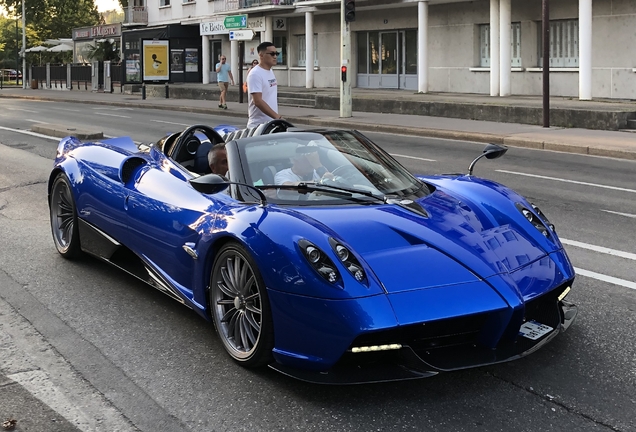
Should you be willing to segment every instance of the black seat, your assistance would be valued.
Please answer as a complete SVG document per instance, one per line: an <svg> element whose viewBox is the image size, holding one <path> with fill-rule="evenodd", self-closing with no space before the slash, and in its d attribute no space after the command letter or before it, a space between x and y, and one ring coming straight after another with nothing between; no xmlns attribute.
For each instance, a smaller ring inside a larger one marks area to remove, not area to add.
<svg viewBox="0 0 636 432"><path fill-rule="evenodd" d="M197 173L202 175L211 173L208 160L208 153L212 147L212 143L208 142L204 142L198 147L194 158L193 171Z"/></svg>
<svg viewBox="0 0 636 432"><path fill-rule="evenodd" d="M275 175L277 172L276 168L273 166L269 165L264 168L262 174L262 180L264 185L274 185L275 183Z"/></svg>

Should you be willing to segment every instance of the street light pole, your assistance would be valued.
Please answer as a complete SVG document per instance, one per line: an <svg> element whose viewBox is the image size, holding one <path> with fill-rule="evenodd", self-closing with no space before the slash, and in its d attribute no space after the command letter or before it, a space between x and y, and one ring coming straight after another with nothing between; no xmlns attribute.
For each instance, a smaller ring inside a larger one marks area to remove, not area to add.
<svg viewBox="0 0 636 432"><path fill-rule="evenodd" d="M22 58L22 77L23 89L26 89L27 87L25 79L26 75L26 59L25 55L26 43L26 23L25 8L25 4L26 0L22 0L22 48L21 52Z"/></svg>
<svg viewBox="0 0 636 432"><path fill-rule="evenodd" d="M351 64L351 41L350 24L345 18L345 0L341 0L341 66L343 79L341 79L340 88L340 117L345 118L352 117L352 109L351 86L349 69ZM313 53L306 53L307 62L313 61ZM306 37L313 37L313 35L306 34Z"/></svg>

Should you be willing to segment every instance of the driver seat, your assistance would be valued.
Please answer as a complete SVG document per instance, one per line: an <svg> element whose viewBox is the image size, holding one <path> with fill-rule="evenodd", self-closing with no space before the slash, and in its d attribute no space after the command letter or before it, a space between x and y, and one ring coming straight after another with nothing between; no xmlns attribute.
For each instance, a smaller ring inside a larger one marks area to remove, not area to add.
<svg viewBox="0 0 636 432"><path fill-rule="evenodd" d="M213 144L208 141L202 143L197 149L195 154L193 167L193 171L201 175L210 174L211 170L209 166L208 158L208 154L211 149Z"/></svg>
<svg viewBox="0 0 636 432"><path fill-rule="evenodd" d="M277 171L275 167L271 165L264 167L262 174L262 180L264 185L274 185L275 183L275 175Z"/></svg>

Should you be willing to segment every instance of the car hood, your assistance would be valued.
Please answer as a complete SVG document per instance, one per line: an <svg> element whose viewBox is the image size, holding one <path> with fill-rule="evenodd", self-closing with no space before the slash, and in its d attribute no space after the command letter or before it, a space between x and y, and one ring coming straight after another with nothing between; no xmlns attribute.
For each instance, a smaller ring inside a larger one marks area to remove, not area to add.
<svg viewBox="0 0 636 432"><path fill-rule="evenodd" d="M298 208L294 209L330 228L370 266L389 292L393 292L464 283L487 278L497 274L510 273L543 257L548 253L558 249L558 245L552 245L520 214L513 202L524 199L506 188L470 177L467 184L456 185L444 178L430 178L428 182L435 183L436 191L416 202L421 211L414 211L403 205L391 204L368 206L352 206L337 212L332 208Z"/></svg>

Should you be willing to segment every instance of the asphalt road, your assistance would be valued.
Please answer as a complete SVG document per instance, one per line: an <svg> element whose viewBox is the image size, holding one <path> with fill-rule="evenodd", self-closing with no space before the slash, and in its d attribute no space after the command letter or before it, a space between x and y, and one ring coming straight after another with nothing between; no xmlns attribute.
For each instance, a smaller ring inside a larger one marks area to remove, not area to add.
<svg viewBox="0 0 636 432"><path fill-rule="evenodd" d="M17 132L40 122L98 127L110 136L129 135L139 142L157 141L163 134L196 123L242 125L240 119L174 112L4 99L0 114L0 295L7 305L0 312L0 325L8 315L23 321L21 329L11 328L15 339L26 334L21 344L39 371L47 372L57 396L41 395L42 400L60 412L85 418L83 430L126 430L159 431L248 431L260 430L373 431L421 430L442 431L636 431L636 203L636 162L535 150L511 148L503 159L479 161L474 173L504 183L537 203L555 224L579 275L568 298L580 306L579 318L570 329L541 350L521 360L500 365L446 374L425 380L346 387L309 385L269 371L248 371L230 362L211 326L188 309L130 277L92 259L69 263L58 255L51 241L45 185L57 141ZM482 144L378 134L367 134L415 173L465 172L471 160L481 152ZM37 332L60 366L25 342ZM63 407L71 403L79 414Z"/></svg>

